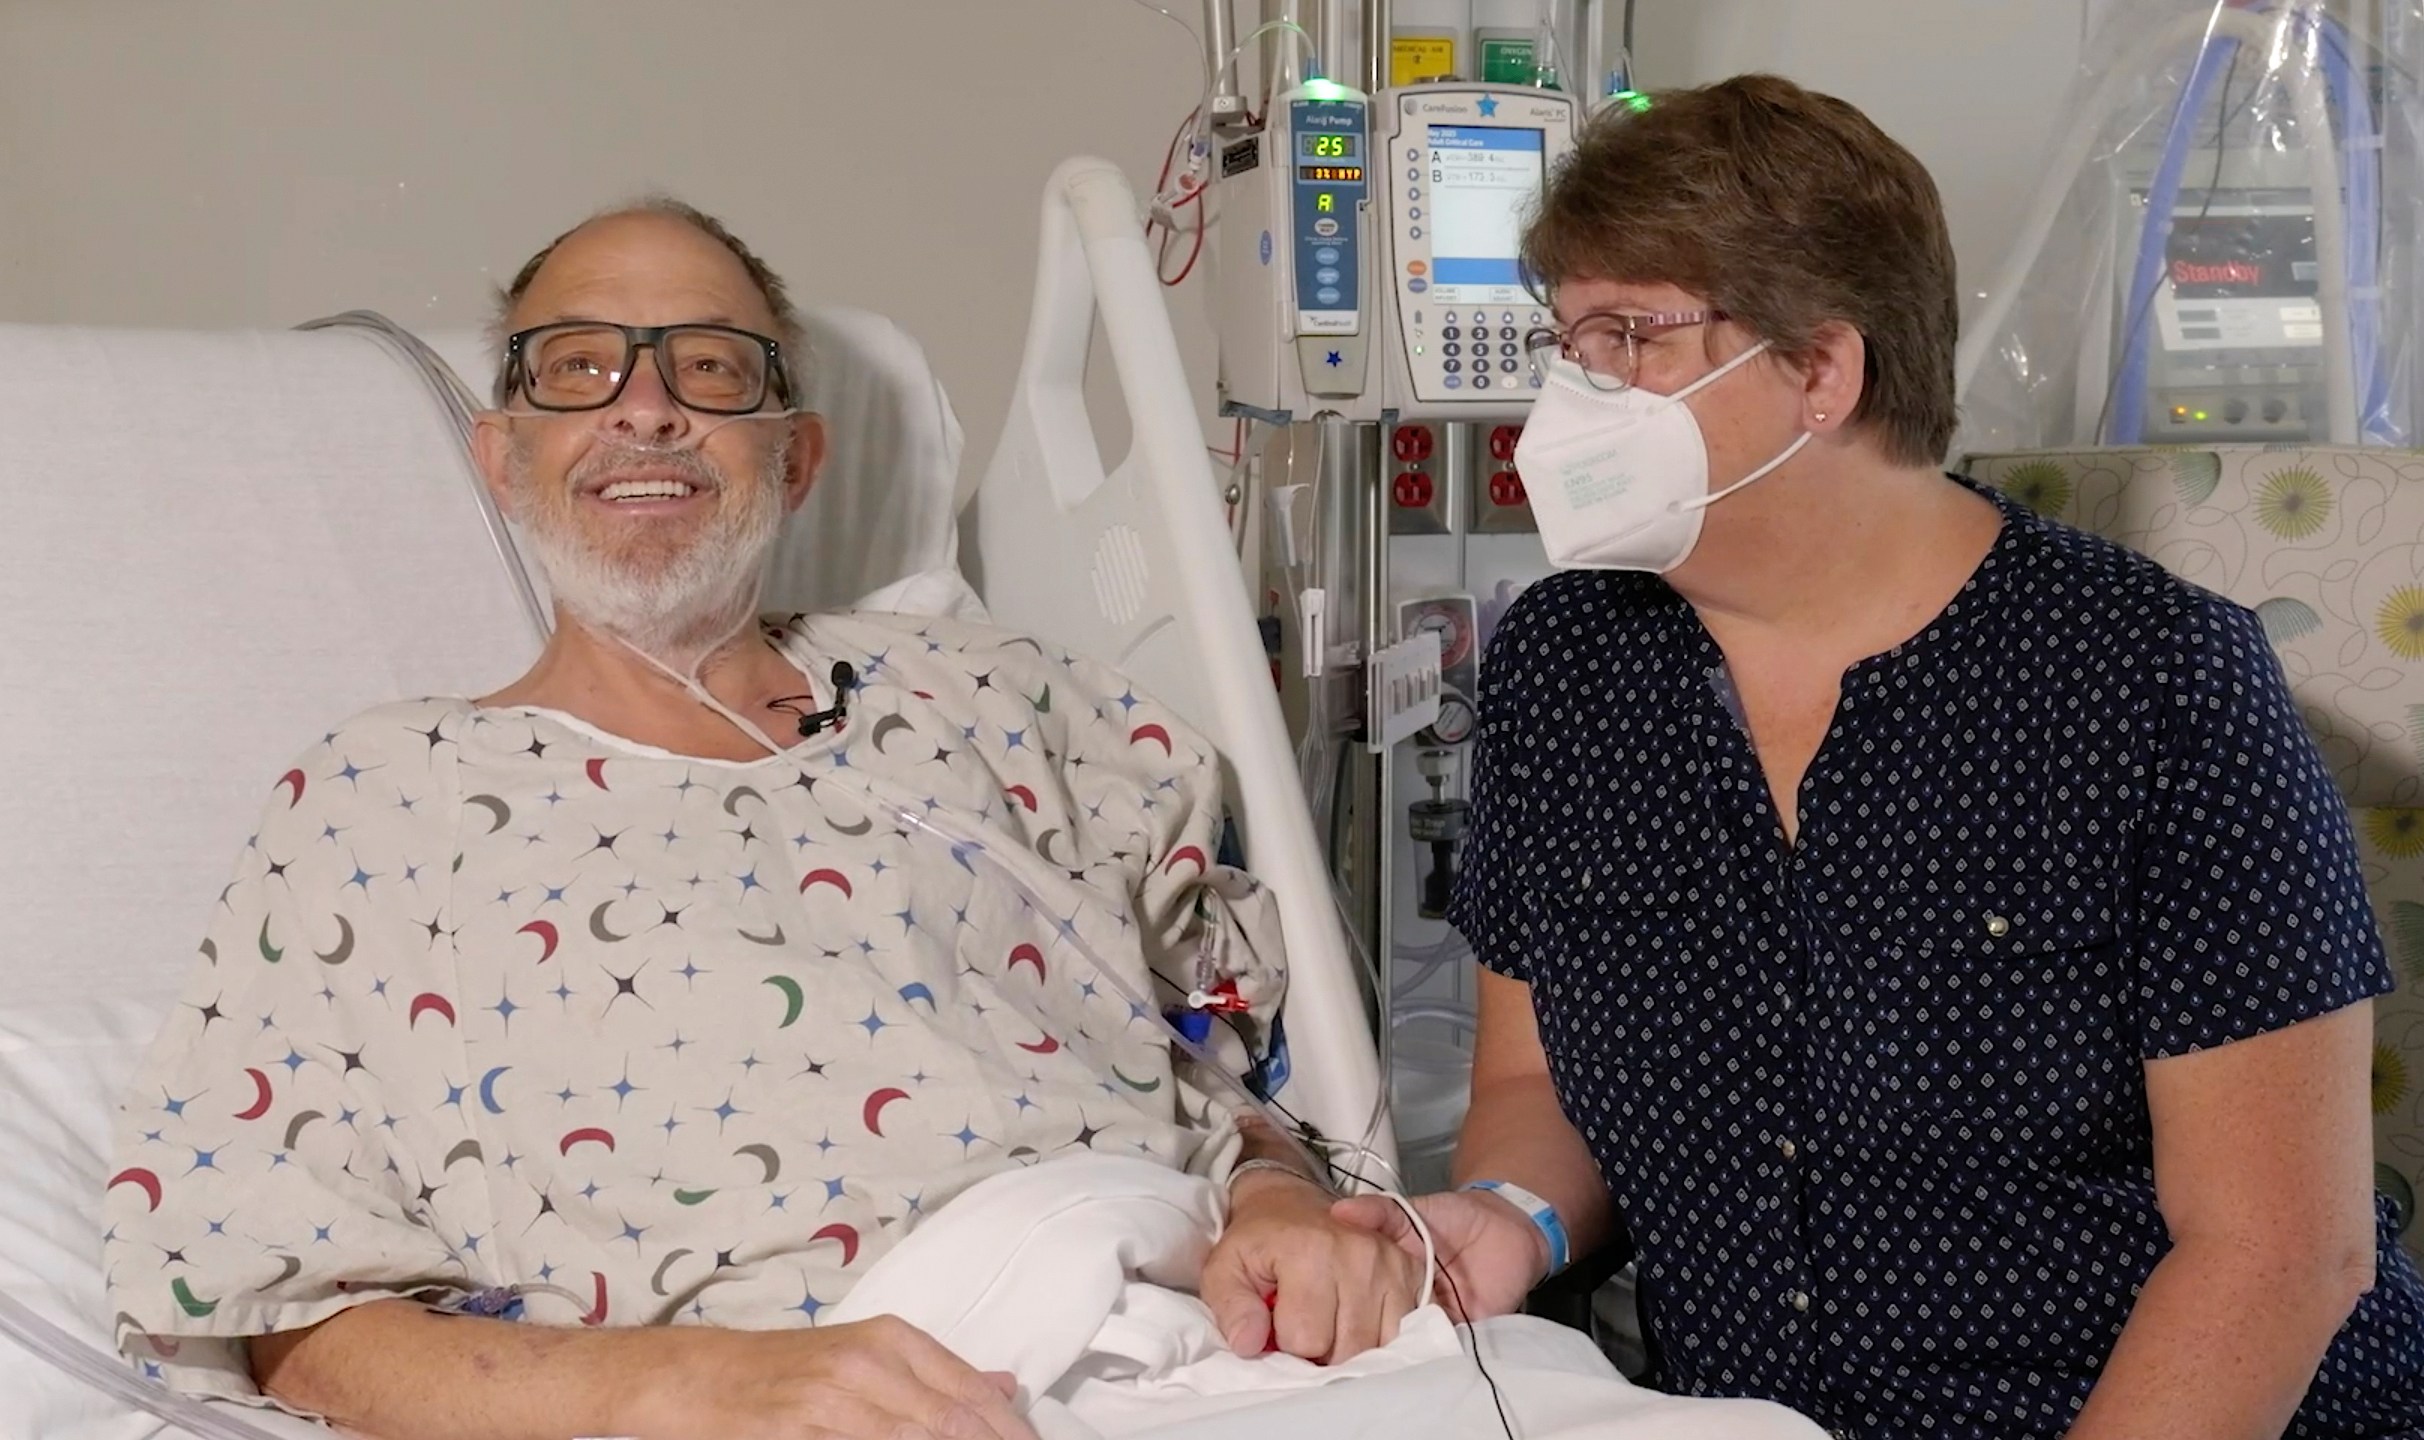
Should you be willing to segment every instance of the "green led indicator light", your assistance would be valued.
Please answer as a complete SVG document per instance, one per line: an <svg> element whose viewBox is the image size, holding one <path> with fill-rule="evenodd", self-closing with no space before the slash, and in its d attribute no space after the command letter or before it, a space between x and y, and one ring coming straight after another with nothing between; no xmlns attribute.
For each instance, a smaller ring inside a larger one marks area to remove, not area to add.
<svg viewBox="0 0 2424 1440"><path fill-rule="evenodd" d="M1361 98L1359 93L1348 86L1325 79L1315 78L1306 80L1301 87L1302 98L1315 101L1347 101Z"/></svg>
<svg viewBox="0 0 2424 1440"><path fill-rule="evenodd" d="M1652 100L1649 95L1635 90L1623 90L1609 96L1612 102L1621 104L1635 113L1647 112L1652 106Z"/></svg>

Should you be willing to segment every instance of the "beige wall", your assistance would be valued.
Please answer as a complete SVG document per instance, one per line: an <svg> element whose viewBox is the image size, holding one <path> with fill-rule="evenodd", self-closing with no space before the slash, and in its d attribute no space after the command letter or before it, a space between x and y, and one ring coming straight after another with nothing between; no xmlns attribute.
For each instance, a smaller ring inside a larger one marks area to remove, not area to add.
<svg viewBox="0 0 2424 1440"><path fill-rule="evenodd" d="M1200 84L1192 43L1168 22L1121 0L0 0L0 318L163 325L277 325L340 309L370 306L416 328L479 322L492 285L562 226L605 200L661 186L724 216L809 297L881 308L923 339L966 419L977 464L998 432L1026 318L1038 190L1055 163L1078 151L1111 157L1143 188ZM2076 54L2079 0L1640 0L1641 63L1647 80L1676 84L1750 67L1777 68L1863 103L1943 178L1968 276L1997 258ZM1175 305L1193 373L1210 389L1201 281ZM1197 0L1161 0L1192 20Z"/></svg>
<svg viewBox="0 0 2424 1440"><path fill-rule="evenodd" d="M1639 0L1636 40L1654 84L1692 84L1752 69L1772 71L1853 102L1929 166L1944 197L1968 311L2002 259L2035 183L2081 51L2083 0Z"/></svg>

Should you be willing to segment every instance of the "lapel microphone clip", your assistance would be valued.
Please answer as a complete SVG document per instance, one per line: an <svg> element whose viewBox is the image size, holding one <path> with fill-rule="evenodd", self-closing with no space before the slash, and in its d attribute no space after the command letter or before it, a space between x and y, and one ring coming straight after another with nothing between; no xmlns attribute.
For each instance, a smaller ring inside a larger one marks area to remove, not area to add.
<svg viewBox="0 0 2424 1440"><path fill-rule="evenodd" d="M855 670L847 661L836 661L830 671L829 680L834 692L834 703L830 708L806 712L799 708L801 702L814 703L814 695L786 697L768 702L768 708L796 716L799 737L803 739L812 738L831 728L838 732L846 723L849 697L858 680Z"/></svg>

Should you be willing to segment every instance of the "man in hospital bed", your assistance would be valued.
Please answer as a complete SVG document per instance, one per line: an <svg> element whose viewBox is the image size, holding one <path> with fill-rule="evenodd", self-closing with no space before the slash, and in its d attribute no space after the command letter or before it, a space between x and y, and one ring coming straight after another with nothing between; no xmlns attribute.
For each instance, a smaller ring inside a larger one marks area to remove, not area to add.
<svg viewBox="0 0 2424 1440"><path fill-rule="evenodd" d="M559 625L533 670L493 696L402 701L344 721L279 777L211 917L193 976L120 1117L105 1250L121 1348L149 1374L200 1394L273 1400L384 1437L833 1434L1027 1435L1006 1388L898 1321L814 1326L907 1232L985 1177L1071 1153L1131 1156L1215 1176L1282 1152L1174 1055L1153 1009L1217 991L1245 1005L1238 1031L1260 1038L1283 984L1271 905L1249 878L1218 863L1217 761L1201 737L1110 672L1021 637L951 622L880 614L756 617L762 562L823 458L820 422L791 408L807 357L780 281L713 220L667 202L596 218L535 256L506 294L507 368L476 437L482 469L544 564ZM1339 1359L1391 1337L1420 1280L1390 1246L1329 1219L1326 1191L1271 1164L1234 1175L1230 1224L1206 1271L1205 1294L1237 1347Z"/></svg>

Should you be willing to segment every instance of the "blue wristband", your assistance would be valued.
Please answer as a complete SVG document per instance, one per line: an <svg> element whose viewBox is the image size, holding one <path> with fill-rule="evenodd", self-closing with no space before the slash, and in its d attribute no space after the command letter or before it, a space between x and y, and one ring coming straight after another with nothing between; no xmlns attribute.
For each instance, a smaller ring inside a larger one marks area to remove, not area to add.
<svg viewBox="0 0 2424 1440"><path fill-rule="evenodd" d="M1537 1195L1509 1182L1494 1180L1476 1180L1461 1186L1463 1190L1493 1192L1520 1209L1546 1240L1549 1258L1547 1275L1553 1276L1566 1268L1570 1261L1570 1247L1567 1232L1553 1206Z"/></svg>

